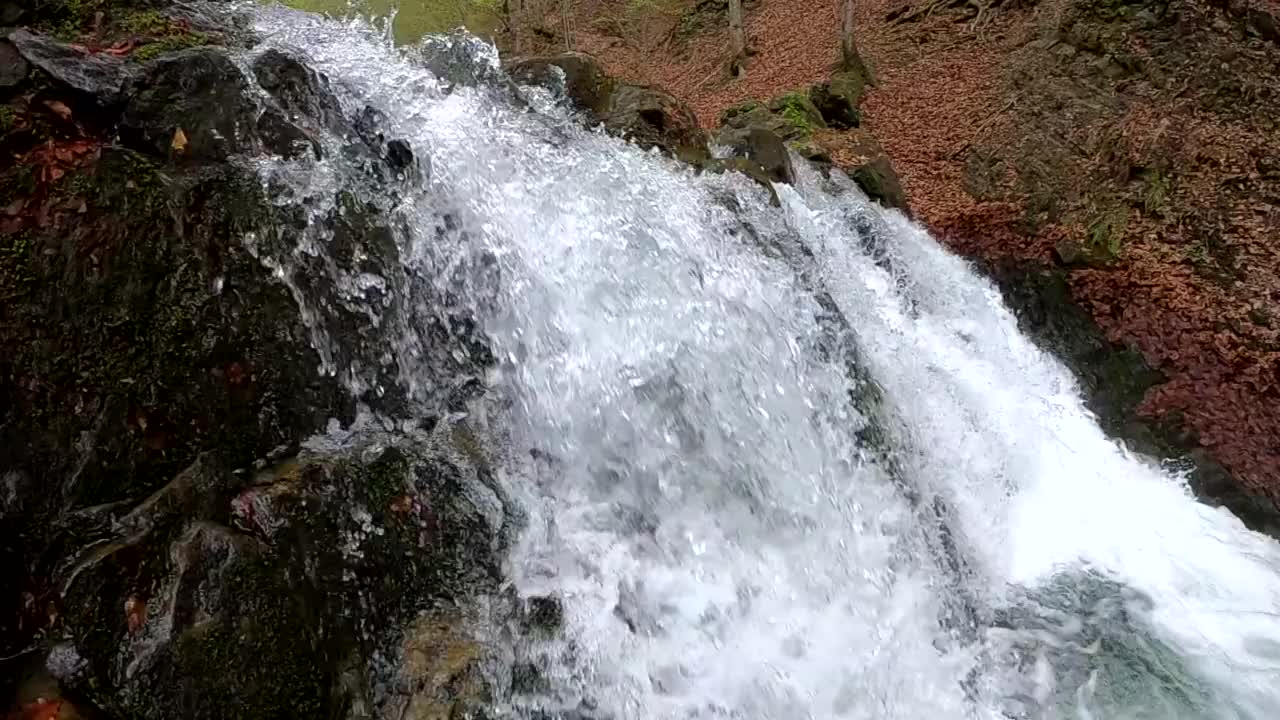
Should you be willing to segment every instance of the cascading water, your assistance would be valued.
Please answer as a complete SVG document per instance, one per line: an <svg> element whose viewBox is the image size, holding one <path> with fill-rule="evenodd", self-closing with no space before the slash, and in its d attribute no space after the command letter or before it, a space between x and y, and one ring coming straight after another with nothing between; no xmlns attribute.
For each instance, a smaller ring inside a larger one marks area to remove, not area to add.
<svg viewBox="0 0 1280 720"><path fill-rule="evenodd" d="M781 207L743 177L708 176L580 126L546 91L529 89L514 103L490 48L462 37L444 41L458 77L434 74L417 49L397 50L369 27L273 8L256 12L263 45L301 51L326 75L353 112L367 105L385 114L387 135L407 139L432 170L391 208L402 223L399 280L363 276L343 278L353 308L377 288L390 344L344 371L358 393L384 381L367 370L395 354L403 383L412 386L430 348L413 314L435 312L409 295L391 301L388 288L430 287L459 301L479 322L498 361L481 406L506 450L500 480L529 516L512 554L509 574L521 592L562 597L567 619L558 637L522 648L538 678L518 685L504 711L519 716L617 718L1270 718L1280 714L1280 548L1224 512L1195 502L1181 481L1108 440L1085 410L1070 374L1021 336L994 289L905 218L872 205L851 184L804 171L796 187L777 186ZM341 161L268 162L262 172L301 199L311 187L340 181ZM331 343L321 313L312 313L316 343ZM324 255L322 233L297 252ZM263 250L263 262L289 264Z"/></svg>

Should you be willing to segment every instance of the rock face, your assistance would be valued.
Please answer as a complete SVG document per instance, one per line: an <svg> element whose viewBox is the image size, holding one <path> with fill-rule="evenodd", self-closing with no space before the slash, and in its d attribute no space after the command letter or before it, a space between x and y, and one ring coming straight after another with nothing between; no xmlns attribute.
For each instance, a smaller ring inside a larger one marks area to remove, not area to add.
<svg viewBox="0 0 1280 720"><path fill-rule="evenodd" d="M232 49L212 45L126 58L82 53L44 35L24 30L9 34L17 60L7 58L0 145L19 161L0 170L0 403L0 655L0 702L8 702L15 681L43 667L85 709L103 717L406 717L446 717L486 698L486 649L468 630L509 610L497 589L498 562L515 521L467 427L442 420L398 435L352 436L325 452L300 450L303 440L355 421L357 401L394 418L408 402L394 366L369 359L383 331L400 321L393 295L399 263L394 220L354 189L314 199L308 217L244 161L269 156L309 160L332 148L359 169L374 196L393 197L407 172L427 172L406 142L384 136L379 117L346 118L323 77L297 58L272 50L250 57L248 75ZM420 329L448 379L479 375L492 359L457 311L449 329ZM342 273L371 273L390 279L380 326L338 300ZM333 238L332 268L280 266L314 224ZM441 409L464 401L444 379L431 389ZM373 366L371 384L356 387L340 369ZM431 625L420 613L451 607ZM448 348L429 344L447 333ZM472 598L491 597L480 612Z"/></svg>
<svg viewBox="0 0 1280 720"><path fill-rule="evenodd" d="M582 53L566 53L561 55L518 60L508 67L509 74L519 82L542 85L563 93L565 97L594 122L602 125L609 133L634 141L643 147L657 147L673 156L692 161L708 158L705 137L692 111L674 96L656 88L622 83L606 75L596 60Z"/></svg>
<svg viewBox="0 0 1280 720"><path fill-rule="evenodd" d="M331 717L343 708L382 708L414 701L416 691L403 700L374 686L395 679L376 669L370 653L402 654L404 642L421 642L422 632L406 629L421 611L472 593L496 591L501 531L508 517L501 499L485 486L480 473L448 448L448 427L433 437L382 439L338 456L304 456L262 472L246 483L206 454L136 507L79 514L78 526L116 530L56 577L69 612L64 622L69 639L55 649L65 660L54 671L64 688L91 699L96 707L127 717ZM449 677L474 671L484 654L474 642L468 652L446 669ZM467 624L462 618L451 623L444 645L464 646ZM479 699L482 687L450 699L448 707Z"/></svg>

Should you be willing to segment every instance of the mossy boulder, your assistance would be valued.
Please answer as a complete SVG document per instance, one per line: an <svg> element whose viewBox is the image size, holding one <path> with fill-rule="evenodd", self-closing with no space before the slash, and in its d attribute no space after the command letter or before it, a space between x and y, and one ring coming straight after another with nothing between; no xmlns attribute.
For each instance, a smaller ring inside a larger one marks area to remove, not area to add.
<svg viewBox="0 0 1280 720"><path fill-rule="evenodd" d="M798 137L806 137L810 135L816 130L828 128L823 116L806 92L792 92L780 96L770 101L767 106L770 111L785 120L795 131Z"/></svg>
<svg viewBox="0 0 1280 720"><path fill-rule="evenodd" d="M813 85L809 90L809 99L828 126L838 129L845 129L858 127L860 123L859 107L866 84L866 78L860 73L852 71L838 72L827 81Z"/></svg>
<svg viewBox="0 0 1280 720"><path fill-rule="evenodd" d="M746 130L757 128L770 131L786 142L803 141L809 139L816 128L825 126L820 115L810 102L796 92L774 100L767 104L756 101L748 101L725 110L721 116L721 128L736 130Z"/></svg>
<svg viewBox="0 0 1280 720"><path fill-rule="evenodd" d="M545 86L561 93L575 107L586 114L591 121L602 125L609 133L635 142L642 147L656 147L675 157L695 161L707 158L706 138L692 110L682 101L657 88L624 83L608 76L596 59L582 53L565 53L560 55L517 60L508 66L508 73L518 82Z"/></svg>

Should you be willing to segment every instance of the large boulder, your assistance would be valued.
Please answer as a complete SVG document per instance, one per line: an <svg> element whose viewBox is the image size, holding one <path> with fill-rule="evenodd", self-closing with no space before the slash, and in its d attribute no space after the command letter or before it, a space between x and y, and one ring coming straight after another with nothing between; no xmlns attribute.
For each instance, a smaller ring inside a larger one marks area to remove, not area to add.
<svg viewBox="0 0 1280 720"><path fill-rule="evenodd" d="M670 155L695 162L709 157L705 137L692 110L677 98L657 88L624 83L608 76L595 58L579 53L565 53L560 55L517 60L508 66L508 73L518 82L541 85L561 93L570 103L612 134L631 140L643 147L658 147Z"/></svg>

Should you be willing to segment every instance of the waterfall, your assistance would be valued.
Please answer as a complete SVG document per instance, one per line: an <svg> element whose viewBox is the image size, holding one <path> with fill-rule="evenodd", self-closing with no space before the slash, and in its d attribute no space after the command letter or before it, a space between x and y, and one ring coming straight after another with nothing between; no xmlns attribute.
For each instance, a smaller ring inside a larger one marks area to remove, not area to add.
<svg viewBox="0 0 1280 720"><path fill-rule="evenodd" d="M564 602L564 628L519 650L536 672L499 710L517 717L664 718L1271 718L1280 716L1280 549L1226 512L1196 502L1181 479L1104 436L1064 367L1021 335L994 287L904 216L872 204L849 181L803 169L795 186L777 186L778 207L765 190L736 174L708 175L582 126L548 91L504 85L493 48L461 36L433 41L453 62L447 78L421 47L398 49L369 26L268 7L255 13L263 45L302 53L329 78L351 115L369 105L385 116L387 137L404 138L429 168L400 198L378 198L400 222L401 285L379 277L346 278L350 288L425 287L447 293L476 320L497 360L474 407L502 446L499 481L529 516L509 558L509 577L522 595L555 595ZM264 162L263 177L292 189L291 202L342 180L341 158ZM405 385L419 383L430 343L411 320L388 315L385 356L395 355ZM364 391L381 381L348 367L352 388ZM399 314L438 312L403 296ZM298 253L324 254L326 238L319 233ZM312 341L334 343L333 334L317 326Z"/></svg>

